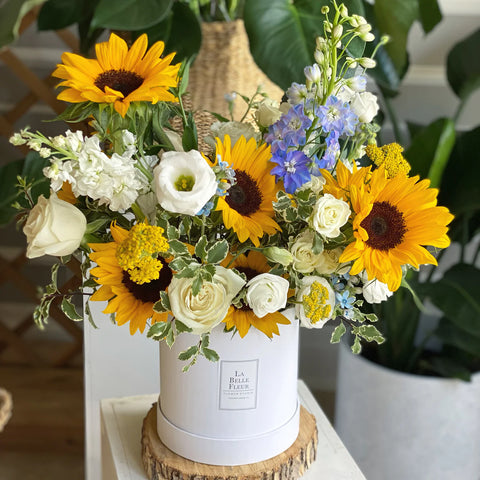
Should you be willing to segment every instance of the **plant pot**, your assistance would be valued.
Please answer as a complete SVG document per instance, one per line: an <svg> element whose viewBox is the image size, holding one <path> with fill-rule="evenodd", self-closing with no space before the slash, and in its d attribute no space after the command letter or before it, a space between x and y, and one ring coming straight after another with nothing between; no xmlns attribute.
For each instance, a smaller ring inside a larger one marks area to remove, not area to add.
<svg viewBox="0 0 480 480"><path fill-rule="evenodd" d="M257 66L250 52L248 39L242 19L229 22L203 22L201 26L202 30L202 42L201 47L190 72L188 89L192 96L192 102L195 109L202 109L216 112L229 118L228 104L225 100L225 95L234 91L249 97L253 96L260 83L271 98L280 101L283 95L283 90L272 82ZM246 109L246 104L239 98L235 103L234 114L234 119L239 121Z"/></svg>
<svg viewBox="0 0 480 480"><path fill-rule="evenodd" d="M163 443L172 451L190 460L213 465L240 465L262 461L280 454L295 442L299 429L299 405L297 389L298 343L298 325L292 308L283 313L292 321L291 325L279 325L280 335L270 339L261 332L252 328L244 338L223 332L223 325L216 327L210 335L210 347L219 353L219 362L211 362L202 357L186 372L181 372L185 362L178 360L178 354L197 342L199 338L188 333L178 336L171 350L164 342L160 342L160 392L157 414L157 432Z"/></svg>
<svg viewBox="0 0 480 480"><path fill-rule="evenodd" d="M353 355L345 344L340 350L337 384L335 427L339 435L365 475L370 480L478 480L480 473L480 373L473 375L471 383L458 380L407 374L385 368L362 357Z"/></svg>

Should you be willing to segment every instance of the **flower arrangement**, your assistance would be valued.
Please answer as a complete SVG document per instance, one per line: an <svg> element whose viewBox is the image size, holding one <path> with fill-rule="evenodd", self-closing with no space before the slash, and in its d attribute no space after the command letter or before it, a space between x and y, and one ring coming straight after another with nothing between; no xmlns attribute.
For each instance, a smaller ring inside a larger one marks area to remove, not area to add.
<svg viewBox="0 0 480 480"><path fill-rule="evenodd" d="M69 131L53 138L25 129L11 138L13 144L26 144L49 162L42 173L50 182L50 197L32 198L30 185L20 177L19 184L31 206L21 217L28 244L27 255L31 258L46 254L60 257L62 263L81 252L84 277L83 292L92 301L107 301L105 313L110 313L118 325L129 324L131 334L148 330L148 336L172 345L177 334L188 331L199 336L198 342L179 356L189 367L201 354L214 361L219 357L208 345L208 334L217 326L244 337L254 327L270 337L279 333L278 325L290 323L281 310L292 306L303 327L320 328L327 322L338 322L330 340L337 343L348 329L354 337L353 352L360 352L361 340L381 342L385 340L375 326L376 316L362 310L363 301L378 304L402 286L407 269L437 262L426 246L443 249L449 245L447 226L453 217L446 208L437 206L438 190L429 188L429 181L408 176L409 167L398 144L376 146L376 96L366 90L365 70L375 66L373 58L351 55L350 45L374 40L368 22L334 2L331 10L324 6L324 35L316 40L315 64L305 67L305 84L293 83L286 93L286 101L279 104L257 92L252 99L242 96L248 108L241 123L218 116L210 136L200 139L211 145L200 152L194 114L183 106L188 79L188 65L172 64L173 54L162 58L163 42L148 47L147 35L140 36L131 47L113 33L108 41L96 45L96 60L65 52L54 76L62 80L59 98L70 103L61 118L73 122L88 120L90 134ZM74 291L64 295L57 291L55 267L52 284L46 288L35 316L40 327L47 321L49 304L61 294L63 310L73 318L79 318L71 301ZM181 118L181 129L173 129L171 119Z"/></svg>

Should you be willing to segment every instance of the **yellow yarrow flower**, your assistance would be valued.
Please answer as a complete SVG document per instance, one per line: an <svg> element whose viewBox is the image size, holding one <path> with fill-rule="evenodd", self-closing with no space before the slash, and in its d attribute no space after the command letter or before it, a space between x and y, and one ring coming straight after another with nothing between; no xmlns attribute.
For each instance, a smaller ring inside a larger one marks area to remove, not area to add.
<svg viewBox="0 0 480 480"><path fill-rule="evenodd" d="M116 256L119 266L129 274L131 280L138 284L148 283L159 278L160 271L162 267L162 263L158 258L158 254L167 251L169 247L168 241L163 235L164 231L163 228L156 226L151 226L145 223L140 223L133 226L129 232L127 238L117 247Z"/></svg>
<svg viewBox="0 0 480 480"><path fill-rule="evenodd" d="M319 322L331 318L331 306L329 302L330 298L330 294L327 288L320 283L316 281L312 283L309 293L304 295L302 300L305 314L311 321L313 325Z"/></svg>
<svg viewBox="0 0 480 480"><path fill-rule="evenodd" d="M383 165L387 174L387 178L394 178L401 172L408 174L411 168L409 164L402 155L403 147L396 143L392 143L379 147L373 144L368 145L365 150L368 157L373 161L375 165L379 166Z"/></svg>

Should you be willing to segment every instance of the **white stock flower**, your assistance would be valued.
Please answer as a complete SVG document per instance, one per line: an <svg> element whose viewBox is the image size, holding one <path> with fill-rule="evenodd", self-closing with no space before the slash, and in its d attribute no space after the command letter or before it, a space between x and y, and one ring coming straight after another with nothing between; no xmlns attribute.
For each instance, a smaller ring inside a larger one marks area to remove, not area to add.
<svg viewBox="0 0 480 480"><path fill-rule="evenodd" d="M167 211L195 216L217 191L217 182L214 172L200 152L193 150L187 152L163 152L159 165L154 170L154 189L160 205Z"/></svg>
<svg viewBox="0 0 480 480"><path fill-rule="evenodd" d="M203 282L200 292L196 295L193 295L192 288L194 278L178 278L174 276L168 288L168 294L172 313L174 317L192 329L192 333L197 334L201 334L209 332L224 319L227 313L233 299L245 284L245 281L238 275L231 270L217 265L215 274L212 282Z"/></svg>
<svg viewBox="0 0 480 480"><path fill-rule="evenodd" d="M246 299L254 314L259 318L261 318L270 313L274 313L281 309L285 308L288 296L289 284L288 280L282 277L268 273L262 273L252 278L247 284L247 288Z"/></svg>
<svg viewBox="0 0 480 480"><path fill-rule="evenodd" d="M216 122L209 128L212 132L214 137L219 138L223 143L225 135L229 135L230 136L232 147L242 135L245 137L247 141L251 138L257 139L258 136L252 124L233 121L228 122Z"/></svg>
<svg viewBox="0 0 480 480"><path fill-rule="evenodd" d="M322 328L326 322L332 318L334 312L335 302L335 294L330 284L325 278L318 276L308 276L303 278L297 292L296 299L298 303L295 306L296 317L300 319L301 325L307 328Z"/></svg>
<svg viewBox="0 0 480 480"><path fill-rule="evenodd" d="M388 285L376 279L368 280L366 273L362 273L362 280L365 282L362 287L362 293L364 298L367 303L373 304L380 303L387 300L393 293L388 289Z"/></svg>
<svg viewBox="0 0 480 480"><path fill-rule="evenodd" d="M276 122L281 117L282 113L277 102L269 98L265 98L260 104L257 109L255 113L255 117L258 124L263 127L268 127Z"/></svg>
<svg viewBox="0 0 480 480"><path fill-rule="evenodd" d="M347 222L351 212L348 204L344 201L336 198L330 194L326 194L318 199L315 205L310 218L309 221L312 227L320 234L328 238L337 238L340 234L340 228Z"/></svg>
<svg viewBox="0 0 480 480"><path fill-rule="evenodd" d="M370 123L376 115L379 109L376 96L370 92L362 92L355 94L350 103L351 110L358 116L360 122L366 123Z"/></svg>
<svg viewBox="0 0 480 480"><path fill-rule="evenodd" d="M299 235L297 237L290 250L292 254L293 258L292 266L296 271L304 274L313 272L315 270L323 263L322 255L313 253L313 247L314 233L309 230L305 230Z"/></svg>
<svg viewBox="0 0 480 480"><path fill-rule="evenodd" d="M36 258L44 255L63 256L71 254L79 247L87 226L86 218L82 212L73 205L57 198L56 194L52 193L48 200L42 194L38 199L37 203L30 212L24 226L23 231L27 238L27 258Z"/></svg>

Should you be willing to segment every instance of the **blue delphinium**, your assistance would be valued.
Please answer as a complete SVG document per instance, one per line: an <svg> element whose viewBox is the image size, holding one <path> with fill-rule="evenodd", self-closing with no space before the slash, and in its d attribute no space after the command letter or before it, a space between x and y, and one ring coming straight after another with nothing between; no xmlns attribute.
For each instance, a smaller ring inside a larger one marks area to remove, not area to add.
<svg viewBox="0 0 480 480"><path fill-rule="evenodd" d="M311 161L302 151L289 151L287 152L274 155L271 160L272 162L278 164L271 170L271 174L276 175L277 181L282 178L285 190L288 193L293 194L296 190L298 188L310 180L311 176L309 170L309 165Z"/></svg>
<svg viewBox="0 0 480 480"><path fill-rule="evenodd" d="M356 126L358 123L358 116L351 111L350 106L333 95L331 95L327 100L325 104L317 107L316 112L322 127L325 132L330 132L335 131L340 135L345 135L350 136L354 135Z"/></svg>
<svg viewBox="0 0 480 480"><path fill-rule="evenodd" d="M339 133L337 131L333 131L329 133L326 139L326 149L323 156L319 162L319 168L323 168L328 170L332 170L335 166L340 153Z"/></svg>
<svg viewBox="0 0 480 480"><path fill-rule="evenodd" d="M274 155L280 151L285 152L291 147L298 147L304 145L306 140L306 132L312 123L311 119L305 115L303 105L299 104L291 107L287 113L283 115L279 120L269 127L269 131L265 138L266 143L271 145L271 150Z"/></svg>

